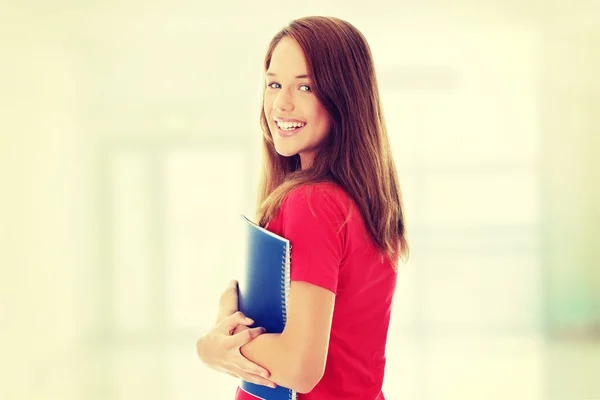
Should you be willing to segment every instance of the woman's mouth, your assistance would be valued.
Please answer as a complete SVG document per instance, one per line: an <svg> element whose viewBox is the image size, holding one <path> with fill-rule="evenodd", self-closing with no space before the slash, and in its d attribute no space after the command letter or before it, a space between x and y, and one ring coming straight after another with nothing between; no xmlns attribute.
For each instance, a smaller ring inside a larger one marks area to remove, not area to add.
<svg viewBox="0 0 600 400"><path fill-rule="evenodd" d="M302 122L287 122L275 120L276 127L278 132L280 136L287 137L294 135L306 126L306 123Z"/></svg>

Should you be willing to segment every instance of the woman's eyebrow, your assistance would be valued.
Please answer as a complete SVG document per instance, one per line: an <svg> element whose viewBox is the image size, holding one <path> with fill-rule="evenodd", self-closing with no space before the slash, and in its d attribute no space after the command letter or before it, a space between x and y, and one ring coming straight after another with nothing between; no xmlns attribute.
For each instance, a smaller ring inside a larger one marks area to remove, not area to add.
<svg viewBox="0 0 600 400"><path fill-rule="evenodd" d="M297 79L301 79L310 78L310 76L306 74L301 74L303 75L298 75L294 78ZM267 76L275 77L276 75L275 73L271 72L267 72Z"/></svg>

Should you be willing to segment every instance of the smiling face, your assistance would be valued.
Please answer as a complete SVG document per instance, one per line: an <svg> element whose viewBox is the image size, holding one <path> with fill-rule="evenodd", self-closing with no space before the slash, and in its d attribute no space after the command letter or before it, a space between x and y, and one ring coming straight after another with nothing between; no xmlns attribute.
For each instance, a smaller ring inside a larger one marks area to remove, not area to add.
<svg viewBox="0 0 600 400"><path fill-rule="evenodd" d="M281 39L274 49L266 76L266 84L263 107L276 150L280 155L288 157L299 154L301 161L302 169L310 168L317 148L330 131L330 119L326 110L321 104L312 90L313 81L308 74L308 69L302 49L297 42L286 36Z"/></svg>

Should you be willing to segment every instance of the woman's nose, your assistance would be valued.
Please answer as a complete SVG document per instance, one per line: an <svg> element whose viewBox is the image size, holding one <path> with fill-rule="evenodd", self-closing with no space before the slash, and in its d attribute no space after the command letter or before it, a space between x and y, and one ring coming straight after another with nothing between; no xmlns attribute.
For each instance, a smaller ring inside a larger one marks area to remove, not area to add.
<svg viewBox="0 0 600 400"><path fill-rule="evenodd" d="M293 111L294 107L290 97L285 91L281 91L278 95L273 103L273 107L276 111L281 112L289 112Z"/></svg>

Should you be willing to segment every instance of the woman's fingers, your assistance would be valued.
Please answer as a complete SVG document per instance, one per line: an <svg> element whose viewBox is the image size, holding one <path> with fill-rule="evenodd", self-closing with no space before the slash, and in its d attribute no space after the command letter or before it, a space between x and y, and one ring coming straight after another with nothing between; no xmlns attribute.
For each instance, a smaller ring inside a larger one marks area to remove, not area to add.
<svg viewBox="0 0 600 400"><path fill-rule="evenodd" d="M232 344L236 347L240 347L262 334L266 332L265 328L261 327L255 327L257 328L245 329L238 333L232 334Z"/></svg>
<svg viewBox="0 0 600 400"><path fill-rule="evenodd" d="M238 354L232 362L236 367L248 374L259 375L265 378L270 378L270 372L266 369L249 360L240 353L239 351ZM265 328L260 327L249 329L247 328L241 332L232 335L230 339L232 348L240 348L246 343L252 340L265 332Z"/></svg>
<svg viewBox="0 0 600 400"><path fill-rule="evenodd" d="M265 369L255 364L242 356L236 363L236 365L240 370L246 374L255 375L259 376L265 379L270 378L270 373Z"/></svg>
<svg viewBox="0 0 600 400"><path fill-rule="evenodd" d="M264 378L257 374L251 373L237 367L238 366L233 366L234 373L244 380L248 382L273 388L276 387L276 384Z"/></svg>
<svg viewBox="0 0 600 400"><path fill-rule="evenodd" d="M246 317L241 311L238 311L224 319L218 324L217 328L222 331L226 332L230 335L238 325L251 325L255 322L251 319Z"/></svg>
<svg viewBox="0 0 600 400"><path fill-rule="evenodd" d="M256 384L271 387L275 387L274 383L268 380L270 376L269 371L247 359L241 354L240 349L244 344L265 332L263 328L249 328L254 322L251 318L247 318L242 312L238 311L224 319L211 329L211 331L197 340L196 344L198 356L205 364L211 368L219 370ZM232 334L235 330L236 334Z"/></svg>

